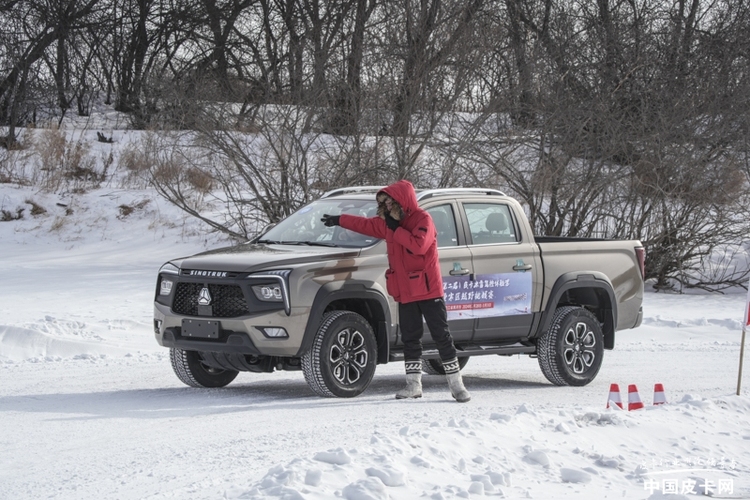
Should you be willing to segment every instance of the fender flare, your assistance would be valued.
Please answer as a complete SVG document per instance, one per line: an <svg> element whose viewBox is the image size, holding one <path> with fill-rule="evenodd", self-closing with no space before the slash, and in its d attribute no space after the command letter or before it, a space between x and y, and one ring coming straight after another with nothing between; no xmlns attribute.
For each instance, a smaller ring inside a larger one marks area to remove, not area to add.
<svg viewBox="0 0 750 500"><path fill-rule="evenodd" d="M557 308L564 293L576 289L592 289L598 292L604 292L609 302L609 308L605 303L602 311L604 327L603 329L605 350L614 348L614 340L617 322L617 303L613 287L608 277L601 272L593 271L577 271L563 274L557 280L553 286L540 322L538 336L550 328L554 313Z"/></svg>
<svg viewBox="0 0 750 500"><path fill-rule="evenodd" d="M392 319L388 299L376 289L377 285L372 282L350 280L333 282L323 285L318 291L311 307L302 342L295 357L300 357L311 348L316 333L320 325L325 309L333 302L339 300L355 300L359 299L373 301L377 304L383 317L377 324L373 325L378 345L378 364L388 361L390 345Z"/></svg>

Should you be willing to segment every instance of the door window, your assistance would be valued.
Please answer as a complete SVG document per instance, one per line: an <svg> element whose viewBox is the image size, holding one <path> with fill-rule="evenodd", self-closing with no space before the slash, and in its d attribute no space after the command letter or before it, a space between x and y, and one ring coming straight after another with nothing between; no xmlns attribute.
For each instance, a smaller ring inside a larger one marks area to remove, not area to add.
<svg viewBox="0 0 750 500"><path fill-rule="evenodd" d="M464 204L464 209L467 217L473 244L513 243L518 241L517 235L512 221L509 206L502 204L478 203Z"/></svg>
<svg viewBox="0 0 750 500"><path fill-rule="evenodd" d="M458 241L454 214L451 206L447 204L429 208L427 211L431 216L435 227L437 231L437 241L438 247L443 247L458 246Z"/></svg>

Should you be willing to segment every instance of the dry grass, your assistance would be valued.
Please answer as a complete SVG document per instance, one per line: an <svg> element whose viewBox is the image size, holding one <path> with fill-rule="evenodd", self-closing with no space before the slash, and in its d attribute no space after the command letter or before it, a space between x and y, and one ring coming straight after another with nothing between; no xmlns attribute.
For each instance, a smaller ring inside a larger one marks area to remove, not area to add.
<svg viewBox="0 0 750 500"><path fill-rule="evenodd" d="M27 147L23 147L15 150L7 150L0 147L0 183L8 183L29 184L24 169L30 154Z"/></svg>
<svg viewBox="0 0 750 500"><path fill-rule="evenodd" d="M15 211L4 209L0 210L0 221L5 222L23 219L23 215L26 210L26 207L17 207ZM24 203L31 206L29 213L34 217L46 214L47 210L37 203L30 199L26 199Z"/></svg>
<svg viewBox="0 0 750 500"><path fill-rule="evenodd" d="M75 192L83 192L87 189L99 186L106 176L106 171L100 172L96 170L96 160L90 155L90 147L81 139L75 142L68 141L63 131L55 128L49 128L43 130L33 142L32 148L36 155L36 169L31 180L34 185L38 185L47 192L57 192L64 186Z"/></svg>
<svg viewBox="0 0 750 500"><path fill-rule="evenodd" d="M50 227L50 231L53 232L59 232L67 223L67 219L63 217L57 216Z"/></svg>
<svg viewBox="0 0 750 500"><path fill-rule="evenodd" d="M129 186L144 187L149 184L178 187L201 198L212 192L217 186L216 179L210 173L204 162L190 156L191 148L181 146L181 138L168 134L158 134L147 133L140 141L126 145L118 157L118 168L127 172L126 178L123 182Z"/></svg>
<svg viewBox="0 0 750 500"><path fill-rule="evenodd" d="M178 183L181 177L181 173L185 170L184 164L178 159L172 157L163 159L151 167L151 175L152 181L161 184L173 184Z"/></svg>
<svg viewBox="0 0 750 500"><path fill-rule="evenodd" d="M148 133L136 142L130 142L121 148L117 163L117 169L126 172L126 176L122 181L124 187L132 187L140 189L147 187L150 181L151 170L156 162L155 159L159 151L159 138L157 134L152 133Z"/></svg>
<svg viewBox="0 0 750 500"><path fill-rule="evenodd" d="M215 186L214 179L202 169L195 167L191 167L186 170L185 175L185 179L189 185L193 187L197 192L204 196L214 190Z"/></svg>
<svg viewBox="0 0 750 500"><path fill-rule="evenodd" d="M143 144L137 144L129 143L122 151L119 157L118 166L131 173L140 174L148 171L150 162L146 151L142 148Z"/></svg>
<svg viewBox="0 0 750 500"><path fill-rule="evenodd" d="M25 203L31 205L31 207L30 214L35 217L38 216L43 215L47 213L47 210L32 200L26 198Z"/></svg>
<svg viewBox="0 0 750 500"><path fill-rule="evenodd" d="M137 210L141 210L145 208L151 201L146 199L136 203L128 205L127 204L123 204L118 207L119 211L118 219L121 219L127 217Z"/></svg>
<svg viewBox="0 0 750 500"><path fill-rule="evenodd" d="M65 144L66 142L64 134L58 129L44 129L32 146L38 154L38 168L44 178L45 184L49 185L52 181L52 179L59 170L62 164L62 159L65 153Z"/></svg>

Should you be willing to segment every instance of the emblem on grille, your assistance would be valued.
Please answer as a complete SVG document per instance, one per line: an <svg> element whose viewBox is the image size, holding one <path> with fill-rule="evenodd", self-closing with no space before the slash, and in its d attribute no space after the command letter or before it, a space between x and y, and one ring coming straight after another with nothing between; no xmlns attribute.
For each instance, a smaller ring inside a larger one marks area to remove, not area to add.
<svg viewBox="0 0 750 500"><path fill-rule="evenodd" d="M203 306L207 306L211 304L212 298L207 287L203 287L200 292L198 298L198 304Z"/></svg>

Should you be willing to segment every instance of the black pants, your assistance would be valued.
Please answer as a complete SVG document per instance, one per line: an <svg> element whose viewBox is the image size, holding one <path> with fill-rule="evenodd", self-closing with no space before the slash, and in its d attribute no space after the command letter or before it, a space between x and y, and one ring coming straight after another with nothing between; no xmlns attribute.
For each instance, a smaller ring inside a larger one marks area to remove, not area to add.
<svg viewBox="0 0 750 500"><path fill-rule="evenodd" d="M456 358L456 350L449 329L447 318L447 313L444 298L437 298L403 304L399 303L399 321L404 349L404 361L416 361L421 359L422 351L421 339L424 333L423 322L423 317L436 344L442 361L448 361Z"/></svg>

